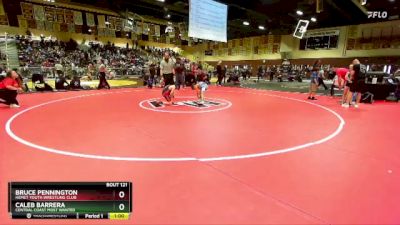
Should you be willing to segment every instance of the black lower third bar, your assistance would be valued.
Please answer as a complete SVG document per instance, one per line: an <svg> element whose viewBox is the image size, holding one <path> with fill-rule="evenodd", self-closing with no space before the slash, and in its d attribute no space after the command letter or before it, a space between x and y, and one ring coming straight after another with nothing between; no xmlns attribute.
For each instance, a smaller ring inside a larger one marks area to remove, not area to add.
<svg viewBox="0 0 400 225"><path fill-rule="evenodd" d="M109 219L108 213L72 213L56 214L36 213L12 213L11 215L12 219Z"/></svg>

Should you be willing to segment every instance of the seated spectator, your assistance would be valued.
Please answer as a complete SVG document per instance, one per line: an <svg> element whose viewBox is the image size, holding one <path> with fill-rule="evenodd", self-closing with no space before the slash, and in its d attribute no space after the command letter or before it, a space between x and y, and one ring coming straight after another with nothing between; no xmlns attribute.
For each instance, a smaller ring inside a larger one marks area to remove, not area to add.
<svg viewBox="0 0 400 225"><path fill-rule="evenodd" d="M19 81L19 76L17 72L13 70L8 71L6 77L0 83L0 103L8 105L11 108L19 108L20 106L18 100L17 102L17 97L18 93L23 91L20 85L22 81Z"/></svg>
<svg viewBox="0 0 400 225"><path fill-rule="evenodd" d="M70 85L67 81L63 75L59 75L55 80L55 88L58 90L64 90L68 89Z"/></svg>
<svg viewBox="0 0 400 225"><path fill-rule="evenodd" d="M70 88L74 90L83 89L81 85L81 82L78 76L74 76L70 83Z"/></svg>
<svg viewBox="0 0 400 225"><path fill-rule="evenodd" d="M44 81L43 75L39 74L33 74L32 77L32 83L34 84L36 92L37 91L42 91L40 92L47 91L53 91L53 88Z"/></svg>

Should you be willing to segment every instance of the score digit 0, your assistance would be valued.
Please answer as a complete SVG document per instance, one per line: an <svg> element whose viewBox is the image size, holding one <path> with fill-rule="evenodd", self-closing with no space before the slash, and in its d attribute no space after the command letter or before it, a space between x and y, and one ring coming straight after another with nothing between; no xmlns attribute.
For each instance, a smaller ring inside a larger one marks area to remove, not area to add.
<svg viewBox="0 0 400 225"><path fill-rule="evenodd" d="M125 208L125 205L122 203L120 205L119 203L119 208L122 212Z"/></svg>
<svg viewBox="0 0 400 225"><path fill-rule="evenodd" d="M119 196L122 200L125 196L125 192L124 191L120 191L119 194Z"/></svg>

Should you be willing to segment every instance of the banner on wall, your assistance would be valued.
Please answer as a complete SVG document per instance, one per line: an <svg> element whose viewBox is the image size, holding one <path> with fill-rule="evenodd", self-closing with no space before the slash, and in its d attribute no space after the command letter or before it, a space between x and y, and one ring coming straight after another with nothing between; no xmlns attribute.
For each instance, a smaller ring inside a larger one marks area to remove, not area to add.
<svg viewBox="0 0 400 225"><path fill-rule="evenodd" d="M101 28L106 28L106 26L105 21L106 23L105 16L103 15L99 15L97 16L98 22L98 27Z"/></svg>
<svg viewBox="0 0 400 225"><path fill-rule="evenodd" d="M0 25L9 25L8 20L8 19L7 15L0 15Z"/></svg>
<svg viewBox="0 0 400 225"><path fill-rule="evenodd" d="M66 22L65 21L64 14L64 9L56 8L55 9L55 22L62 23Z"/></svg>
<svg viewBox="0 0 400 225"><path fill-rule="evenodd" d="M74 15L72 10L64 10L65 22L65 23L69 24L73 24L74 22Z"/></svg>
<svg viewBox="0 0 400 225"><path fill-rule="evenodd" d="M268 44L272 44L274 41L274 36L273 35L269 35L267 36L268 40Z"/></svg>
<svg viewBox="0 0 400 225"><path fill-rule="evenodd" d="M142 33L145 35L148 35L149 33L149 24L147 23L143 23L143 29Z"/></svg>
<svg viewBox="0 0 400 225"><path fill-rule="evenodd" d="M178 26L180 31L182 35L187 34L188 34L188 30L187 25L186 23L178 23Z"/></svg>
<svg viewBox="0 0 400 225"><path fill-rule="evenodd" d="M46 19L45 15L45 11L43 6L35 5L33 5L34 17L37 21L44 21Z"/></svg>
<svg viewBox="0 0 400 225"><path fill-rule="evenodd" d="M51 7L47 7L46 5L45 9L45 13L46 21L54 22L55 18L55 11L54 9L56 8Z"/></svg>
<svg viewBox="0 0 400 225"><path fill-rule="evenodd" d="M307 32L304 36L305 38L312 37L330 36L339 36L340 34L340 30L328 30L324 31L307 31Z"/></svg>
<svg viewBox="0 0 400 225"><path fill-rule="evenodd" d="M120 18L115 18L115 29L119 31L122 31L123 29L123 20Z"/></svg>
<svg viewBox="0 0 400 225"><path fill-rule="evenodd" d="M155 25L153 24L149 24L149 35L151 36L155 36Z"/></svg>
<svg viewBox="0 0 400 225"><path fill-rule="evenodd" d="M112 16L107 16L107 20L109 24L108 23L108 28L111 29L115 30L116 26L116 18Z"/></svg>
<svg viewBox="0 0 400 225"><path fill-rule="evenodd" d="M5 15L5 13L2 0L0 0L0 15Z"/></svg>
<svg viewBox="0 0 400 225"><path fill-rule="evenodd" d="M82 12L78 11L73 11L74 19L74 24L77 25L83 25L83 23Z"/></svg>
<svg viewBox="0 0 400 225"><path fill-rule="evenodd" d="M139 35L143 34L142 33L142 23L141 22L137 22L136 25L136 33Z"/></svg>
<svg viewBox="0 0 400 225"><path fill-rule="evenodd" d="M86 22L87 26L95 26L95 23L94 14L90 13L86 13Z"/></svg>
<svg viewBox="0 0 400 225"><path fill-rule="evenodd" d="M155 36L160 37L161 33L160 32L160 25L155 25L154 29L155 27Z"/></svg>
<svg viewBox="0 0 400 225"><path fill-rule="evenodd" d="M33 5L31 3L21 2L20 5L21 5L22 15L23 15L25 19L29 20L34 18L33 9Z"/></svg>

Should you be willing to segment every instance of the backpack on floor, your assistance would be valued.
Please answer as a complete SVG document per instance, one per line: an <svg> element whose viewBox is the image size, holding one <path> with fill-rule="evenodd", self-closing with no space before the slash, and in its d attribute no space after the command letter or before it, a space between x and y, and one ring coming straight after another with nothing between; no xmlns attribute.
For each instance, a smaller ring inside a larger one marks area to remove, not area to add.
<svg viewBox="0 0 400 225"><path fill-rule="evenodd" d="M373 94L369 92L365 92L367 93L362 94L361 98L361 102L364 103L372 104L374 101L374 94Z"/></svg>

